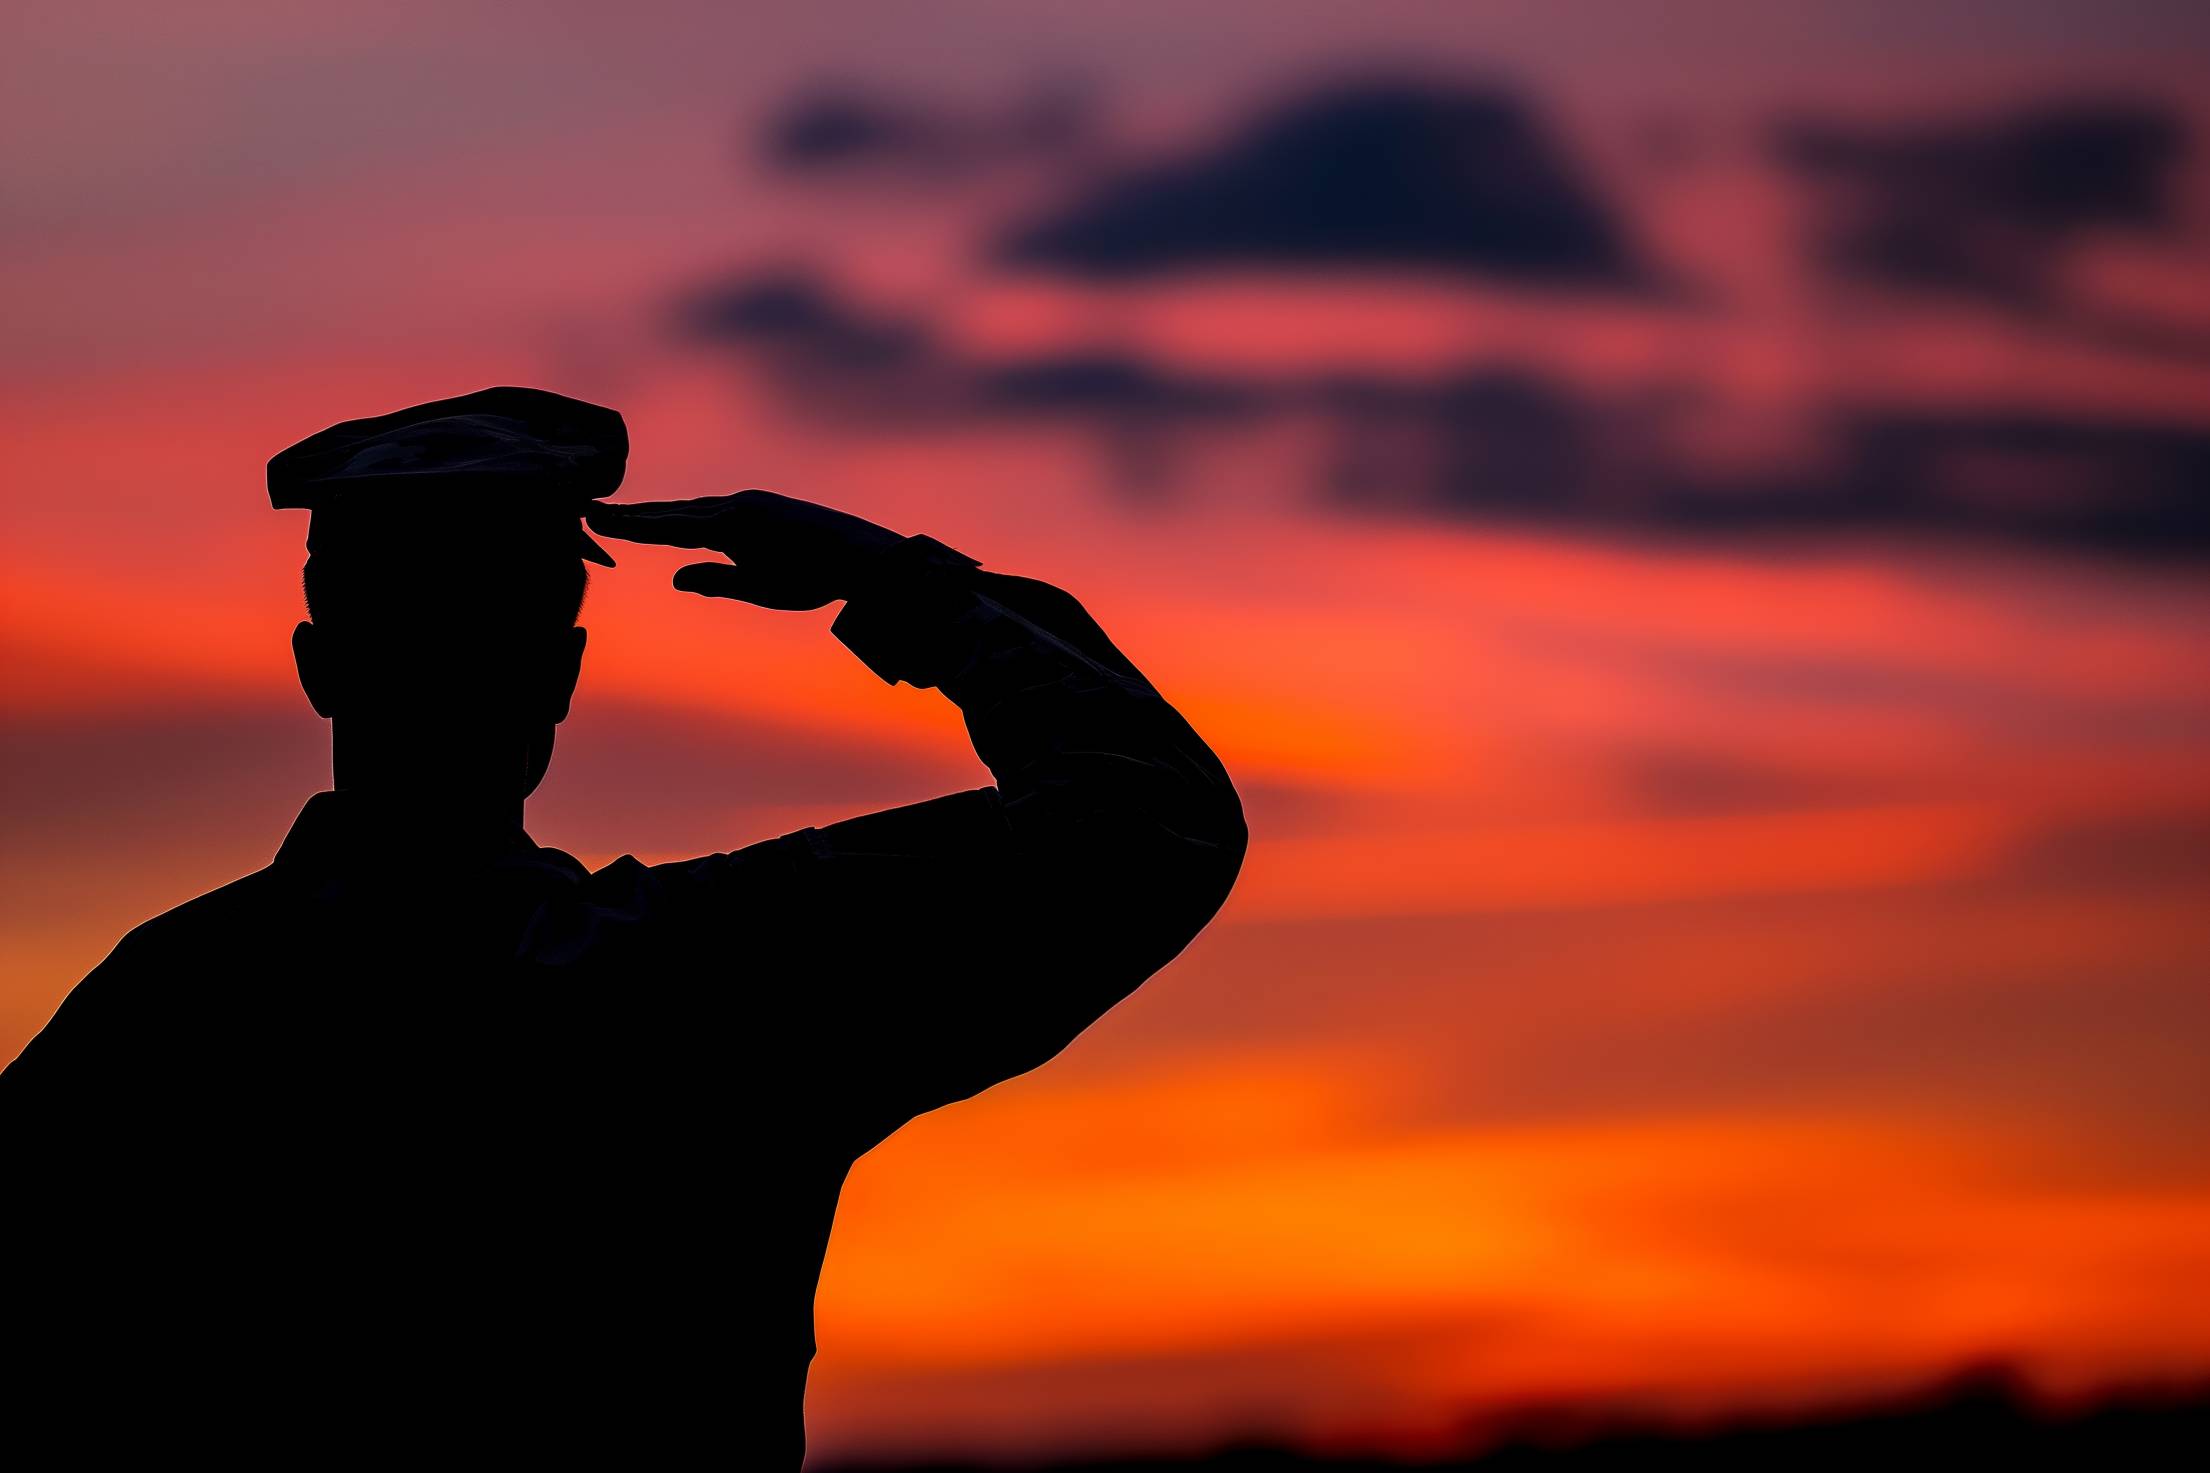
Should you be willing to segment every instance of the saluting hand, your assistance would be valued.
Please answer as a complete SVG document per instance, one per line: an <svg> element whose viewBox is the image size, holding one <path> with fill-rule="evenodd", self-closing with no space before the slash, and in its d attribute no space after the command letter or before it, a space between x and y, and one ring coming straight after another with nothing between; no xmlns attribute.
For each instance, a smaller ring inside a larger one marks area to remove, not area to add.
<svg viewBox="0 0 2210 1473"><path fill-rule="evenodd" d="M886 528L825 506L758 489L679 502L591 503L584 514L592 531L628 541L717 551L730 561L695 563L676 571L674 587L707 596L731 598L781 610L811 610L856 592L870 563L904 539Z"/></svg>

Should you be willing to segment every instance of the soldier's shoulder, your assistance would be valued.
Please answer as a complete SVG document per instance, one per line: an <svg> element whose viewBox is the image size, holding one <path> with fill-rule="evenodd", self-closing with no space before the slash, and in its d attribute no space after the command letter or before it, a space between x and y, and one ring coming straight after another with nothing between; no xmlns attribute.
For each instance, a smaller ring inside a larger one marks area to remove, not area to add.
<svg viewBox="0 0 2210 1473"><path fill-rule="evenodd" d="M204 994L192 986L179 986L235 954L226 941L251 926L253 917L267 913L274 877L260 870L159 914L128 931L103 961L63 996L55 1013L7 1072L13 1088L28 1089L30 1080L86 1056L86 1049L129 1051L160 1035L173 1041L192 1018L187 1004Z"/></svg>
<svg viewBox="0 0 2210 1473"><path fill-rule="evenodd" d="M272 865L244 876L169 909L132 928L120 940L109 960L127 965L134 958L167 953L211 935L230 931L268 913L283 888L281 873Z"/></svg>

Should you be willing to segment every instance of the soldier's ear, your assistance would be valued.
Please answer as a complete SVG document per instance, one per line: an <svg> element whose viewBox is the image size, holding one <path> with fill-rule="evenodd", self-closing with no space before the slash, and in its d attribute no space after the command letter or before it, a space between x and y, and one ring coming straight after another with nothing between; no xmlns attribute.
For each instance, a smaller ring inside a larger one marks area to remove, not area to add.
<svg viewBox="0 0 2210 1473"><path fill-rule="evenodd" d="M552 721L557 724L567 719L575 688L579 680L581 662L587 641L587 629L577 626L564 632L564 638L558 662L551 674L553 703Z"/></svg>
<svg viewBox="0 0 2210 1473"><path fill-rule="evenodd" d="M292 637L292 648L301 685L318 716L328 719L335 715L337 672L333 669L327 640L311 621L302 621L295 626Z"/></svg>

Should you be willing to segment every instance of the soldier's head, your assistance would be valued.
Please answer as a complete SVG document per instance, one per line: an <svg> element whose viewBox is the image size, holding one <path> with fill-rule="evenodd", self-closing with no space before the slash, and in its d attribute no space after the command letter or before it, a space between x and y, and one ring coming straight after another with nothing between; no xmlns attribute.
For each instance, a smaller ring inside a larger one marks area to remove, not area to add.
<svg viewBox="0 0 2210 1473"><path fill-rule="evenodd" d="M612 561L580 528L580 508L620 484L627 435L614 412L533 389L494 389L327 429L278 455L269 465L272 501L313 510L304 583L308 618L294 630L293 649L303 687L318 713L334 722L339 785L396 787L506 801L526 795L542 778L579 674L586 633L576 623L588 583L584 559Z"/></svg>

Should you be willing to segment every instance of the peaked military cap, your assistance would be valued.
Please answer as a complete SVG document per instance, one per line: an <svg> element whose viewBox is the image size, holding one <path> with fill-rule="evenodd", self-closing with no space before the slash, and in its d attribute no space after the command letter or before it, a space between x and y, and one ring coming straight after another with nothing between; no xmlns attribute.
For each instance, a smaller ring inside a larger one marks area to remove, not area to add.
<svg viewBox="0 0 2210 1473"><path fill-rule="evenodd" d="M614 493L623 479L628 445L625 423L616 411L539 389L501 386L332 426L279 452L267 465L272 506L310 509L309 552L359 543L389 543L405 529L451 525L455 518L523 544L572 538L576 555L609 567L615 562L579 525L585 503Z"/></svg>

